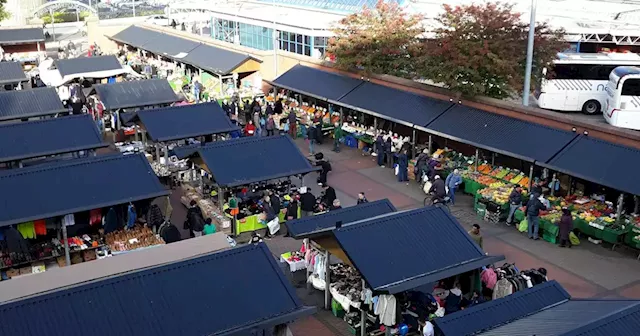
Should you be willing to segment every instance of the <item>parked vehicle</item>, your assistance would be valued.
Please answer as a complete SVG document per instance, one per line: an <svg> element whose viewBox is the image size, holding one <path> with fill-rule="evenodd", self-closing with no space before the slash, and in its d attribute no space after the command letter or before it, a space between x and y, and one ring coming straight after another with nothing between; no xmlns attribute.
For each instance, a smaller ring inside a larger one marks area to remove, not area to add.
<svg viewBox="0 0 640 336"><path fill-rule="evenodd" d="M617 67L610 73L608 84L606 88L607 98L604 109L604 116L608 123L614 126L632 129L636 130L640 130L640 67Z"/></svg>
<svg viewBox="0 0 640 336"><path fill-rule="evenodd" d="M171 22L171 21L167 16L159 15L155 15L150 17L146 20L146 22L157 25L164 26L169 26Z"/></svg>

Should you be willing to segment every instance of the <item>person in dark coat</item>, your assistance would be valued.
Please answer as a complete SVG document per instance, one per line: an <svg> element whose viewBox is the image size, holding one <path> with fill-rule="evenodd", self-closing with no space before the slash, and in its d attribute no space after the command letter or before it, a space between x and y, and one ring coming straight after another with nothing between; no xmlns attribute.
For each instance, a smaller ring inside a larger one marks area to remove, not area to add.
<svg viewBox="0 0 640 336"><path fill-rule="evenodd" d="M316 127L314 123L310 123L307 130L307 139L309 142L309 152L310 156L315 154L314 150L317 137L317 132L318 132Z"/></svg>
<svg viewBox="0 0 640 336"><path fill-rule="evenodd" d="M526 215L528 226L528 235L530 239L538 240L539 222L539 214L540 210L546 210L546 206L539 200L540 194L533 193L531 198L528 202L526 206Z"/></svg>
<svg viewBox="0 0 640 336"><path fill-rule="evenodd" d="M506 222L508 226L512 225L513 221L514 213L515 215L516 210L522 206L522 189L520 186L516 186L512 191L509 197L509 202L510 208L508 216Z"/></svg>
<svg viewBox="0 0 640 336"><path fill-rule="evenodd" d="M378 136L375 143L375 148L377 156L377 160L378 166L379 166L384 168L384 157L385 153L384 148L385 144L382 135L378 135Z"/></svg>
<svg viewBox="0 0 640 336"><path fill-rule="evenodd" d="M444 202L444 198L446 197L446 193L445 182L438 176L440 175L435 175L434 180L431 187L429 191L430 194L433 193L433 203L440 202Z"/></svg>
<svg viewBox="0 0 640 336"><path fill-rule="evenodd" d="M294 220L298 218L298 214L299 204L298 200L299 196L298 195L294 195L289 202L289 203L286 210L286 219L289 220Z"/></svg>
<svg viewBox="0 0 640 336"><path fill-rule="evenodd" d="M408 157L407 152L408 151L404 150L398 155L398 181L401 182L407 182L409 181L408 176Z"/></svg>
<svg viewBox="0 0 640 336"><path fill-rule="evenodd" d="M283 108L282 99L278 99L275 104L274 109L274 113L279 115L280 114L283 112Z"/></svg>
<svg viewBox="0 0 640 336"><path fill-rule="evenodd" d="M393 160L392 145L392 141L391 136L389 136L386 141L384 145L384 150L386 161L387 167L392 168L393 168Z"/></svg>
<svg viewBox="0 0 640 336"><path fill-rule="evenodd" d="M562 208L562 216L560 220L556 225L558 225L559 229L558 235L559 239L559 247L572 247L569 237L573 229L573 219L571 213L568 208Z"/></svg>
<svg viewBox="0 0 640 336"><path fill-rule="evenodd" d="M279 214L279 213L281 209L281 202L280 198L276 195L274 194L272 190L269 190L268 194L270 199L270 202L271 206L276 214L276 215Z"/></svg>
<svg viewBox="0 0 640 336"><path fill-rule="evenodd" d="M315 196L309 191L307 187L302 187L300 191L301 193L300 199L300 203L301 217L305 217L313 215L316 202Z"/></svg>
<svg viewBox="0 0 640 336"><path fill-rule="evenodd" d="M266 116L273 115L274 113L274 112L273 108L271 104L267 104L267 106L265 112L268 115Z"/></svg>
<svg viewBox="0 0 640 336"><path fill-rule="evenodd" d="M323 184L322 187L324 191L324 193L323 200L326 205L329 206L333 205L334 200L338 199L337 198L336 194L335 189L327 185L328 184Z"/></svg>
<svg viewBox="0 0 640 336"><path fill-rule="evenodd" d="M297 136L297 117L293 109L291 109L288 115L289 127L289 132L291 137L295 139Z"/></svg>

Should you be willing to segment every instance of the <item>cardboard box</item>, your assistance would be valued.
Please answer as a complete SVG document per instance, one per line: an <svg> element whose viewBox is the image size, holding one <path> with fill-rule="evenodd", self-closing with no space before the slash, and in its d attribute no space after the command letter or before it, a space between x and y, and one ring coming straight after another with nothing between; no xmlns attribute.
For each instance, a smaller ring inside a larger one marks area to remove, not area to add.
<svg viewBox="0 0 640 336"><path fill-rule="evenodd" d="M32 268L31 266L27 266L19 269L19 271L20 275L24 275L31 274L32 272Z"/></svg>
<svg viewBox="0 0 640 336"><path fill-rule="evenodd" d="M66 265L65 257L63 256L61 256L56 259L56 260L59 267L65 267Z"/></svg>
<svg viewBox="0 0 640 336"><path fill-rule="evenodd" d="M10 278L18 276L20 274L18 269L15 269L11 268L6 271L7 276Z"/></svg>
<svg viewBox="0 0 640 336"><path fill-rule="evenodd" d="M88 251L83 251L82 253L84 261L89 261L96 260L97 258L96 251L94 250L86 250Z"/></svg>

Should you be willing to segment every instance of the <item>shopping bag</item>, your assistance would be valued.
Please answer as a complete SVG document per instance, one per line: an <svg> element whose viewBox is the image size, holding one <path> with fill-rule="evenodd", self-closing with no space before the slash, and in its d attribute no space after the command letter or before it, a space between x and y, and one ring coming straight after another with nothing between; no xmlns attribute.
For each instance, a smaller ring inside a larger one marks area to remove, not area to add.
<svg viewBox="0 0 640 336"><path fill-rule="evenodd" d="M274 219L267 223L267 225L270 235L274 235L280 230L280 226L279 219L278 217L274 218Z"/></svg>
<svg viewBox="0 0 640 336"><path fill-rule="evenodd" d="M580 244L580 240L579 239L575 234L576 233L570 232L569 237L569 238L571 245L575 245L576 246Z"/></svg>
<svg viewBox="0 0 640 336"><path fill-rule="evenodd" d="M423 190L425 194L428 194L430 189L431 189L432 183L430 181L426 181L424 185Z"/></svg>
<svg viewBox="0 0 640 336"><path fill-rule="evenodd" d="M520 222L518 229L521 232L526 232L528 229L528 223L527 219L525 219Z"/></svg>
<svg viewBox="0 0 640 336"><path fill-rule="evenodd" d="M395 169L394 169L396 177L399 173L399 166L397 165L395 165Z"/></svg>

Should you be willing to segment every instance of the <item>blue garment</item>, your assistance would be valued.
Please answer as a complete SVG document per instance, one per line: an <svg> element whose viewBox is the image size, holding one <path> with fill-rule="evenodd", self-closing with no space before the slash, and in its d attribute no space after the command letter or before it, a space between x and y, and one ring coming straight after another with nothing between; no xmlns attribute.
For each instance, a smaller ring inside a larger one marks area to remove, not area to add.
<svg viewBox="0 0 640 336"><path fill-rule="evenodd" d="M449 174L446 179L445 184L449 189L452 189L457 188L458 185L462 183L462 179L459 175L452 173L453 174Z"/></svg>
<svg viewBox="0 0 640 336"><path fill-rule="evenodd" d="M408 158L406 154L405 153L401 153L398 157L398 181L400 182L404 182L408 181Z"/></svg>
<svg viewBox="0 0 640 336"><path fill-rule="evenodd" d="M528 234L529 238L535 239L539 238L538 234L539 228L539 217L537 216L532 216L528 215L527 217L528 225Z"/></svg>
<svg viewBox="0 0 640 336"><path fill-rule="evenodd" d="M450 201L452 205L455 205L455 192L457 188L455 187L449 187L449 195Z"/></svg>
<svg viewBox="0 0 640 336"><path fill-rule="evenodd" d="M131 229L132 228L136 225L135 224L137 217L136 211L133 205L130 204L128 207L127 212L127 228Z"/></svg>
<svg viewBox="0 0 640 336"><path fill-rule="evenodd" d="M314 147L316 140L314 139L309 139L309 152L312 156L314 153Z"/></svg>

